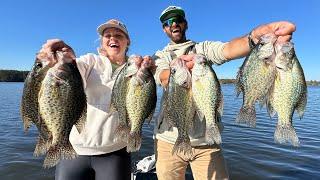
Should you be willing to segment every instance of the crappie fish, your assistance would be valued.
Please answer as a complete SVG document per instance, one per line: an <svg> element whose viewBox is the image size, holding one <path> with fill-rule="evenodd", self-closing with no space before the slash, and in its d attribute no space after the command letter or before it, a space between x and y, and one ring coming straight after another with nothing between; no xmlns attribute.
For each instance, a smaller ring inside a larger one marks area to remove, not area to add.
<svg viewBox="0 0 320 180"><path fill-rule="evenodd" d="M130 135L130 129L128 116L126 108L126 98L128 91L129 82L132 75L136 74L138 70L138 66L136 64L134 60L134 56L130 56L126 64L125 64L117 75L115 82L113 86L111 97L110 109L109 113L110 115L115 112L118 112L119 118L119 122L117 127L115 130L115 135L116 139L123 140L121 141L127 142L129 133Z"/></svg>
<svg viewBox="0 0 320 180"><path fill-rule="evenodd" d="M170 125L177 128L178 132L178 136L172 151L172 154L183 152L185 154L192 154L191 144L188 132L192 125L195 113L195 108L193 103L191 87L191 75L183 60L177 58L170 63L170 74L166 100L164 104L164 118L168 120Z"/></svg>
<svg viewBox="0 0 320 180"><path fill-rule="evenodd" d="M131 127L128 139L127 150L129 152L133 152L139 150L141 145L141 139L142 125L145 119L148 119L149 123L151 121L156 105L157 98L156 93L156 84L152 74L150 70L150 62L143 61L137 73L130 78L126 98L126 108L130 126Z"/></svg>
<svg viewBox="0 0 320 180"><path fill-rule="evenodd" d="M51 142L51 135L48 130L44 122L39 115L38 96L40 90L41 84L47 72L53 63L48 60L48 59L36 57L35 63L25 79L23 91L20 108L20 113L22 117L25 132L27 132L31 125L31 123L35 124L39 132L37 143L34 152L34 156L38 156L46 153L47 150Z"/></svg>
<svg viewBox="0 0 320 180"><path fill-rule="evenodd" d="M241 108L239 113L236 118L236 122L245 124L251 127L256 127L256 119L255 102L260 102L260 104L265 104L266 97L272 86L275 78L276 70L274 62L275 55L274 44L277 38L274 34L268 34L261 37L261 40L258 44L250 53L246 58L244 62L240 68L238 72L236 85L237 97L242 91L243 97L243 104Z"/></svg>
<svg viewBox="0 0 320 180"><path fill-rule="evenodd" d="M294 49L293 43L289 42L284 43L276 43L276 56L275 61L277 68L277 75L274 84L273 88L268 99L268 110L271 115L278 114L278 121L274 135L275 142L280 143L290 143L294 146L299 146L299 140L297 135L293 126L292 117L295 110L296 110L301 118L302 118L307 101L307 87L304 75L303 70L296 56Z"/></svg>
<svg viewBox="0 0 320 180"><path fill-rule="evenodd" d="M39 113L46 125L48 130L52 136L52 140L43 165L45 167L52 167L56 165L60 159L69 159L73 158L77 155L69 141L69 135L73 125L77 126L79 133L81 131L86 119L86 96L84 92L81 76L74 61L70 59L63 58L62 52L56 52L58 62L53 67L49 69L45 77L42 82L39 94Z"/></svg>
<svg viewBox="0 0 320 180"><path fill-rule="evenodd" d="M197 108L197 112L199 112L201 119L205 118L206 122L206 129L205 138L209 145L211 145L215 143L220 144L221 142L221 135L220 133L222 129L221 118L223 111L223 96L221 91L221 87L218 79L215 73L210 64L206 61L205 57L197 54L194 58L195 62L192 71L192 89L194 102Z"/></svg>

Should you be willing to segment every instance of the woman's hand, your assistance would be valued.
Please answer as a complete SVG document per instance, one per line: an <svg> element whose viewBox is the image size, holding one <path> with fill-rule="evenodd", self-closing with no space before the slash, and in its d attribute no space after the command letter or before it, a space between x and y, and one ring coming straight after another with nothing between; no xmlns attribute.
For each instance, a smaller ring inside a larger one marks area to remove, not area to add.
<svg viewBox="0 0 320 180"><path fill-rule="evenodd" d="M48 39L46 43L42 45L42 47L38 53L37 56L37 58L41 59L45 59L43 58L53 61L57 61L55 53L58 51L62 52L64 58L75 60L76 57L72 48L69 46L63 41L59 39Z"/></svg>
<svg viewBox="0 0 320 180"><path fill-rule="evenodd" d="M179 58L183 60L185 63L188 69L191 70L193 68L194 64L194 58L195 54L190 54L188 55L181 55Z"/></svg>

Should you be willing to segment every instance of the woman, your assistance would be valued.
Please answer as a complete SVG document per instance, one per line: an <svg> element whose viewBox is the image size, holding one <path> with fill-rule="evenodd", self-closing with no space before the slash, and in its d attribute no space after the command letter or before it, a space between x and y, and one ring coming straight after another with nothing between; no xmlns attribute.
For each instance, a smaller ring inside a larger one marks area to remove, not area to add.
<svg viewBox="0 0 320 180"><path fill-rule="evenodd" d="M123 180L130 179L131 173L131 159L130 155L126 150L126 143L121 141L117 141L114 136L114 131L118 123L118 117L115 112L110 116L108 115L112 88L115 80L114 75L127 60L127 53L130 42L129 34L124 24L117 20L113 19L100 25L97 30L101 39L101 45L98 51L98 55L90 53L82 56L76 59L77 66L82 76L85 92L87 96L87 122L83 130L80 135L74 126L71 132L69 139L78 156L77 158L69 160L61 160L56 167L55 179L60 180L105 179ZM47 41L40 50L41 54L49 55L58 50L63 51L64 57L75 58L73 50L61 40L57 39Z"/></svg>

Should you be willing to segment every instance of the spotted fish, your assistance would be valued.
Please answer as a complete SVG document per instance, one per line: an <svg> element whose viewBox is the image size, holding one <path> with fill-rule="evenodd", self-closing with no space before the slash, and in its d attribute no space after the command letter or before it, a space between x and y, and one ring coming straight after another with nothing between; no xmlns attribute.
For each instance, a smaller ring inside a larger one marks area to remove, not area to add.
<svg viewBox="0 0 320 180"><path fill-rule="evenodd" d="M143 61L136 74L131 77L129 81L127 93L126 98L126 108L130 126L130 131L127 144L127 152L133 152L139 150L141 145L141 140L142 126L145 119L148 119L149 123L152 118L156 105L157 98L156 93L156 84L153 75L150 70L150 62Z"/></svg>
<svg viewBox="0 0 320 180"><path fill-rule="evenodd" d="M238 115L237 114L236 121L238 123L245 124L251 127L256 127L256 118L255 103L260 101L260 104L265 104L266 99L267 95L271 88L273 84L275 78L275 74L276 69L274 61L275 55L274 44L277 38L274 34L268 34L261 37L261 40L258 44L249 54L240 68L238 72L236 84L237 95L238 97L241 92L243 96L243 103Z"/></svg>
<svg viewBox="0 0 320 180"><path fill-rule="evenodd" d="M295 146L299 146L299 140L297 135L293 126L293 114L295 110L299 113L300 119L303 115L306 106L307 100L307 87L302 67L301 66L295 53L293 43L289 42L283 43L276 43L276 56L275 61L277 68L277 72L276 77L273 88L268 99L268 109L270 114L273 115L277 113L278 117L278 121L274 135L275 142L280 143L289 143Z"/></svg>
<svg viewBox="0 0 320 180"><path fill-rule="evenodd" d="M79 132L81 132L83 126L86 120L86 96L83 88L81 76L74 61L63 57L62 52L56 52L58 61L53 67L49 69L44 79L43 80L40 88L38 100L39 104L39 113L52 137L51 143L46 155L43 166L46 167L53 167L62 159L70 159L76 157L77 155L69 141L69 135L73 125L77 126Z"/></svg>
<svg viewBox="0 0 320 180"><path fill-rule="evenodd" d="M48 58L44 58L43 54L38 53L35 62L31 70L28 74L25 80L24 85L23 92L21 100L20 109L20 113L23 121L24 127L25 132L27 132L31 125L31 124L35 124L39 132L38 138L34 152L34 156L37 156L45 154L49 147L51 142L51 134L48 130L44 122L39 115L38 96L42 82L48 71L56 62L53 60L49 60Z"/></svg>
<svg viewBox="0 0 320 180"><path fill-rule="evenodd" d="M200 118L205 118L206 122L206 132L205 137L208 144L211 145L215 143L220 144L221 142L221 137L220 132L222 129L221 117L223 112L223 96L221 91L221 87L218 79L214 71L211 66L207 61L204 56L196 55L194 58L195 63L192 69L192 91L194 102L196 106L198 114L199 114Z"/></svg>
<svg viewBox="0 0 320 180"><path fill-rule="evenodd" d="M177 58L170 63L170 74L166 100L164 104L164 119L167 119L172 127L176 127L178 131L178 136L174 145L172 152L173 154L178 153L183 153L188 155L192 154L191 144L188 132L192 126L195 113L195 108L192 97L191 82L191 75L183 60Z"/></svg>

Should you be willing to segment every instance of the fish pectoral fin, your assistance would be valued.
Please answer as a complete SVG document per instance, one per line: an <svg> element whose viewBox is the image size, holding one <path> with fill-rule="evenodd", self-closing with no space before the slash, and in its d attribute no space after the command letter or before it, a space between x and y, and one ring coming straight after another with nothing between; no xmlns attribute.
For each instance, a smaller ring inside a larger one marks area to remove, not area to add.
<svg viewBox="0 0 320 180"><path fill-rule="evenodd" d="M34 154L32 154L36 157L38 157L41 155L47 154L46 153L49 148L51 144L51 143L47 141L49 140L46 140L40 135L39 134L38 138L34 152Z"/></svg>
<svg viewBox="0 0 320 180"><path fill-rule="evenodd" d="M300 100L297 105L296 110L298 114L300 119L302 119L304 114L305 106L306 108L307 99L306 94L303 94L302 98Z"/></svg>
<svg viewBox="0 0 320 180"><path fill-rule="evenodd" d="M200 120L203 120L204 119L204 115L200 110L196 110L196 113Z"/></svg>
<svg viewBox="0 0 320 180"><path fill-rule="evenodd" d="M147 124L149 125L152 120L154 112L155 112L155 108L149 115L146 119Z"/></svg>
<svg viewBox="0 0 320 180"><path fill-rule="evenodd" d="M24 131L26 134L31 126L32 122L30 118L24 117L22 118L24 127Z"/></svg>
<svg viewBox="0 0 320 180"><path fill-rule="evenodd" d="M79 118L77 121L74 125L75 125L79 133L80 134L84 128L87 118L86 119L87 115L87 107L86 103L83 107L83 109Z"/></svg>
<svg viewBox="0 0 320 180"><path fill-rule="evenodd" d="M80 134L84 128L84 126L86 122L86 116L84 116L82 115L79 119L77 123L75 125L77 129L77 130L79 133Z"/></svg>
<svg viewBox="0 0 320 180"><path fill-rule="evenodd" d="M111 113L112 115L112 113L117 111L117 109L114 102L111 102L109 106L109 113Z"/></svg>
<svg viewBox="0 0 320 180"><path fill-rule="evenodd" d="M271 117L274 117L276 113L276 112L270 102L268 102L266 103L267 109L267 111L271 119L273 118Z"/></svg>

